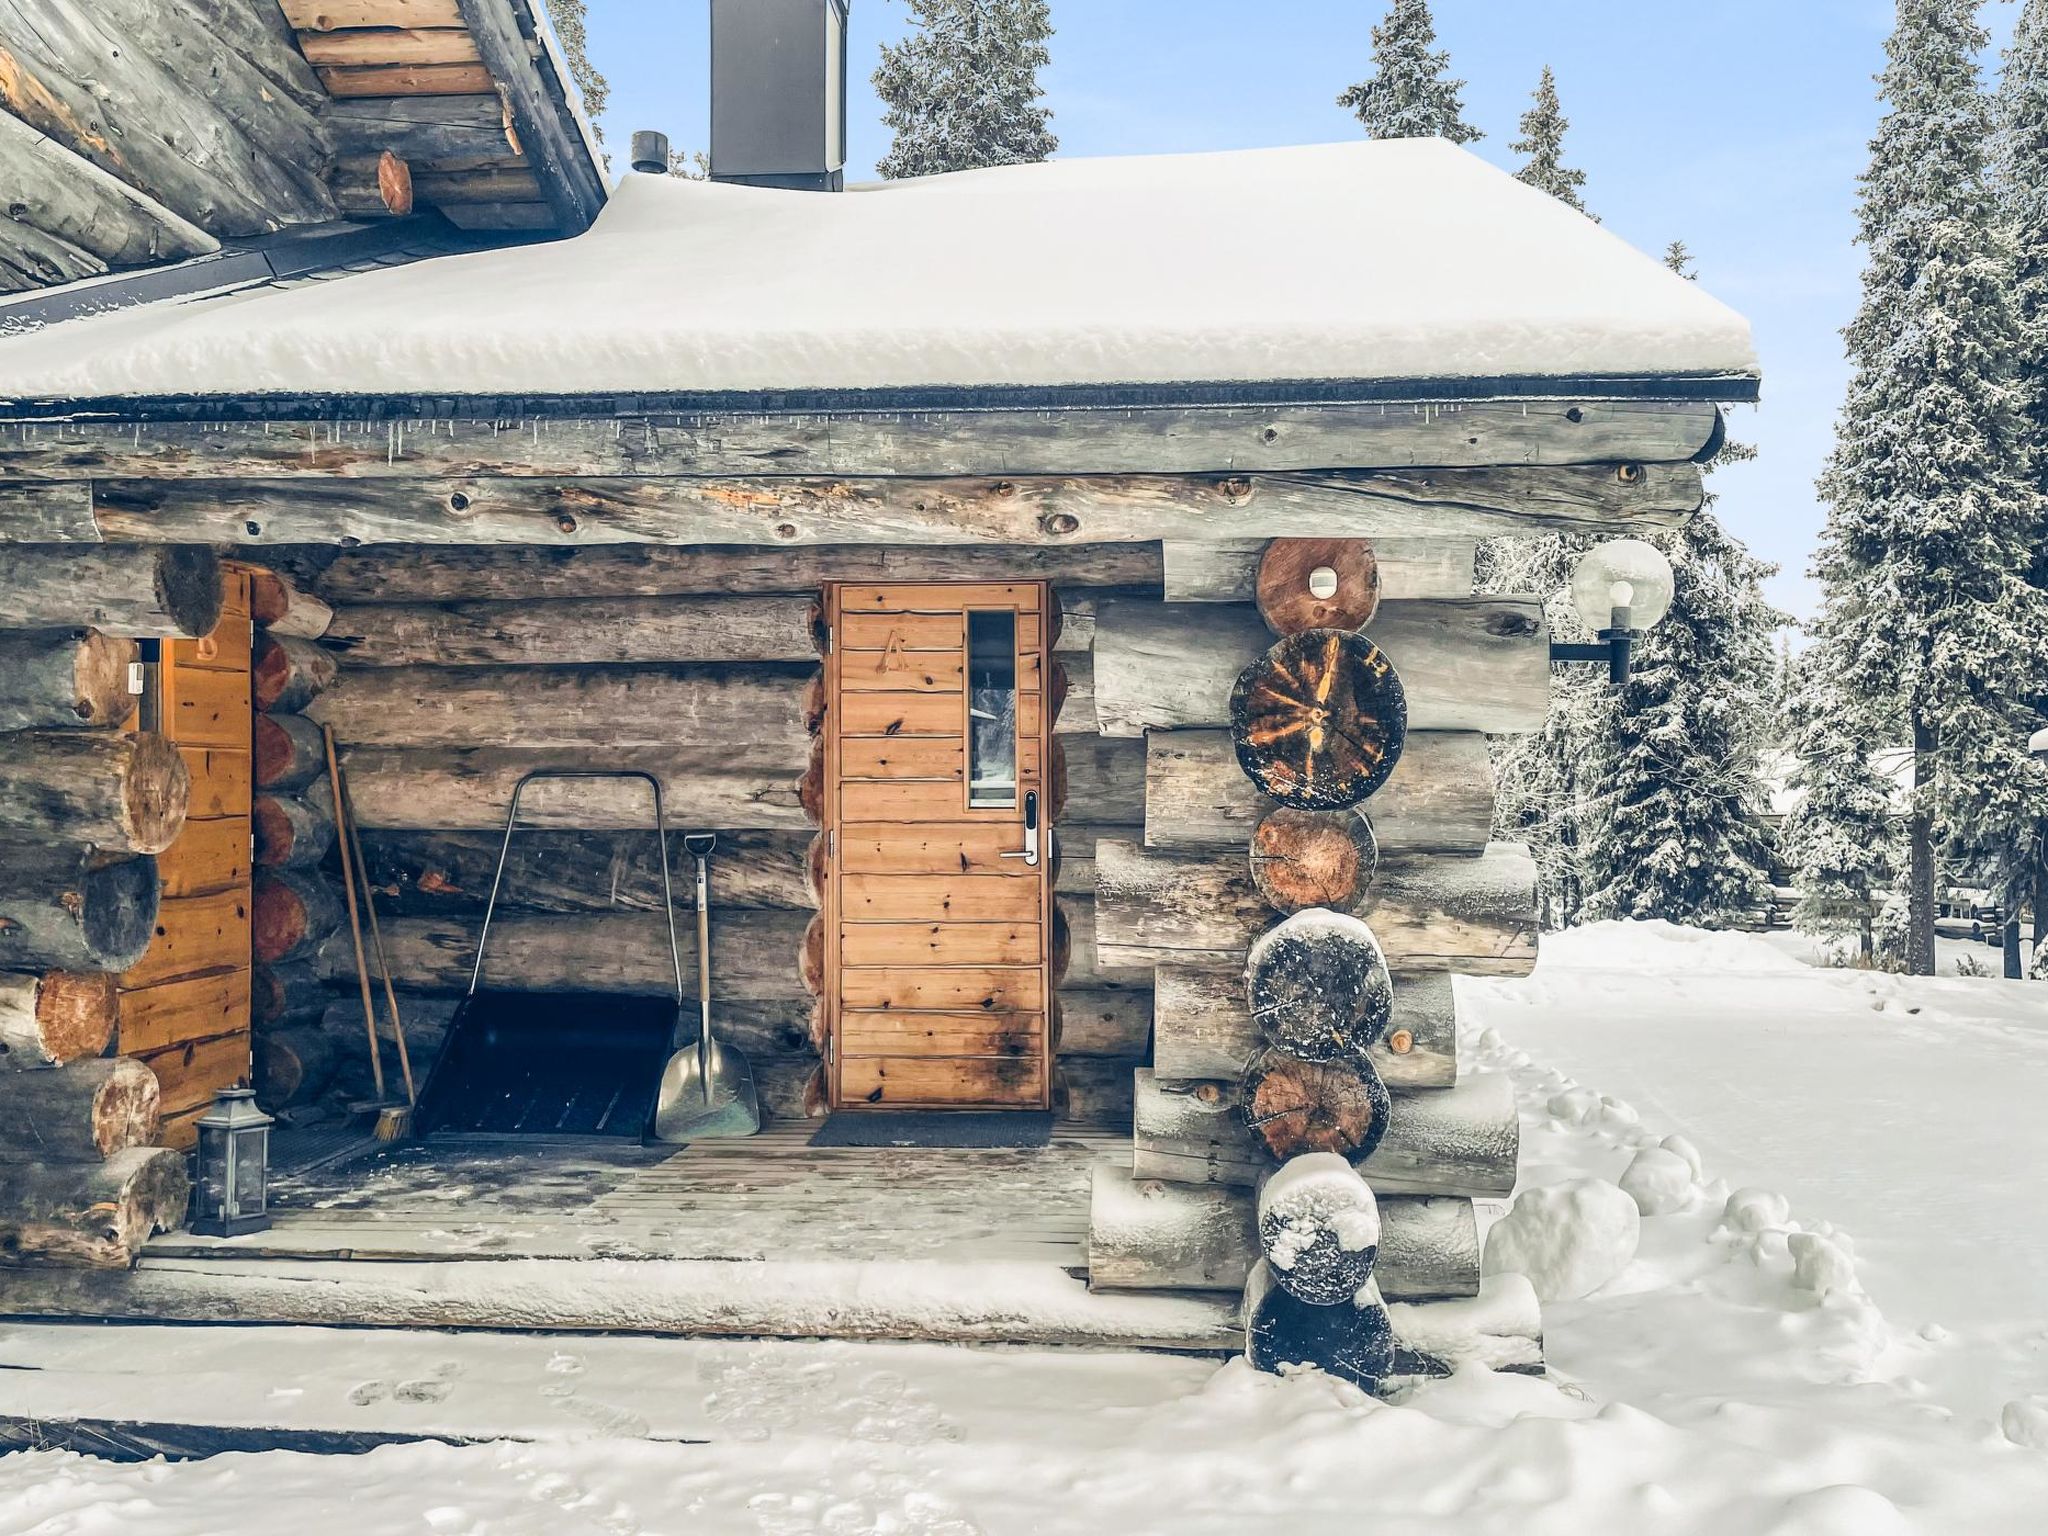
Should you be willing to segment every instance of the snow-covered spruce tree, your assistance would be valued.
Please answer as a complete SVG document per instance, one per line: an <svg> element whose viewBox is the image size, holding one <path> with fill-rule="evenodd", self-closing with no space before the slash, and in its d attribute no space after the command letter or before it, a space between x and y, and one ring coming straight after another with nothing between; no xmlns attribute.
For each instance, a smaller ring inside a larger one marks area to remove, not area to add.
<svg viewBox="0 0 2048 1536"><path fill-rule="evenodd" d="M1936 842L1944 833L2009 845L2033 782L2019 712L2048 658L2048 601L2028 580L2040 500L2025 471L2025 423L2017 371L2016 259L1986 169L1994 119L1974 61L1989 39L1977 18L1978 0L1900 0L1881 90L1887 105L1861 186L1860 237L1868 251L1862 306L1845 333L1853 372L1831 459L1818 487L1830 513L1816 570L1827 588L1826 629L1850 694L1890 734L1904 734L1913 748L1914 788L1908 810L1908 970L1932 975Z"/></svg>
<svg viewBox="0 0 2048 1536"><path fill-rule="evenodd" d="M1440 137L1461 145L1482 138L1482 133L1464 120L1461 94L1465 82L1448 77L1449 52L1435 49L1436 31L1427 0L1392 0L1385 19L1372 30L1373 73L1338 96L1336 103L1354 113L1372 139Z"/></svg>
<svg viewBox="0 0 2048 1536"><path fill-rule="evenodd" d="M2048 0L2027 0L2017 21L2012 45L2006 53L1998 101L1999 136L1996 166L2001 205L2017 251L2015 300L2021 334L2017 363L2026 414L2035 488L2048 495ZM2048 953L2048 800L2043 800L2043 811L2021 851L2021 881L2029 890L2033 909L2032 938L2036 958L2030 969L2039 976ZM2036 539L2031 578L2035 588L2048 588L2048 527ZM2019 936L2015 919L2006 934L2006 974L2013 975ZM2048 723L2048 695L2029 700L2039 723Z"/></svg>
<svg viewBox="0 0 2048 1536"><path fill-rule="evenodd" d="M877 164L881 175L891 179L1046 160L1058 147L1037 73L1051 61L1047 42L1053 32L1047 0L907 0L913 27L900 43L885 45L873 81L893 136L889 151Z"/></svg>
<svg viewBox="0 0 2048 1536"><path fill-rule="evenodd" d="M1591 218L1583 200L1586 173L1566 165L1563 158L1563 140L1570 123L1562 114L1552 68L1544 66L1530 109L1520 119L1521 138L1511 143L1511 150L1525 159L1516 173L1517 179L1545 192Z"/></svg>
<svg viewBox="0 0 2048 1536"><path fill-rule="evenodd" d="M1876 766L1877 739L1870 734L1871 713L1845 689L1845 669L1822 642L1805 653L1788 713L1792 730L1790 788L1799 796L1786 818L1782 835L1785 856L1800 898L1792 914L1796 927L1826 940L1853 935L1865 960L1872 958L1874 905L1888 895L1899 863L1897 821L1891 802L1891 786Z"/></svg>
<svg viewBox="0 0 2048 1536"><path fill-rule="evenodd" d="M609 85L604 75L594 67L588 56L586 7L585 0L549 0L548 13L565 60L589 116L594 122L603 112L608 101Z"/></svg>

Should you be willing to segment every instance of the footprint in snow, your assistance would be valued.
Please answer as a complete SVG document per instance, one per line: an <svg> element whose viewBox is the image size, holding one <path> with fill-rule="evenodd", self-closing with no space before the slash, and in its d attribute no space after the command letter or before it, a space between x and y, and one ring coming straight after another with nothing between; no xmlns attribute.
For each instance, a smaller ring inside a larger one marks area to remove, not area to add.
<svg viewBox="0 0 2048 1536"><path fill-rule="evenodd" d="M358 1406L367 1406L384 1400L391 1394L391 1383L380 1380L361 1383L349 1392L348 1399L351 1404Z"/></svg>
<svg viewBox="0 0 2048 1536"><path fill-rule="evenodd" d="M437 1403L447 1399L451 1385L446 1381L429 1378L422 1378L400 1382L392 1393L395 1400L412 1403Z"/></svg>

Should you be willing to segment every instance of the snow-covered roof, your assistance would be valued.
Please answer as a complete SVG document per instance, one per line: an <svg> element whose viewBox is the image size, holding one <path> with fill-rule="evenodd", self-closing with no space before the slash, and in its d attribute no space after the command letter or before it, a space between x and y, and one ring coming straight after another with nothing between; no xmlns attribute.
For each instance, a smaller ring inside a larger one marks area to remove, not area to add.
<svg viewBox="0 0 2048 1536"><path fill-rule="evenodd" d="M230 292L71 321L0 342L0 393L18 400L169 395L677 393L1429 380L1748 377L1757 370L1748 324L1733 311L1585 217L1443 140L1406 140L1178 156L1064 160L853 188L842 194L796 193L629 174L590 231L569 240L451 257L299 290Z"/></svg>

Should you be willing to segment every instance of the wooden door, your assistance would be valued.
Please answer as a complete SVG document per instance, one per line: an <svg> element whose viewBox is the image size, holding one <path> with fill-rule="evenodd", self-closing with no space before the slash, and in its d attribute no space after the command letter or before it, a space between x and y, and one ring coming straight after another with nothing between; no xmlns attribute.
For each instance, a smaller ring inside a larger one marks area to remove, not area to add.
<svg viewBox="0 0 2048 1536"><path fill-rule="evenodd" d="M1044 788L1049 726L1043 688L1049 650L1048 593L1044 583L848 585L828 587L826 790L829 861L825 908L831 1096L834 1108L1046 1108L1050 1101L1050 965L1052 842Z"/></svg>

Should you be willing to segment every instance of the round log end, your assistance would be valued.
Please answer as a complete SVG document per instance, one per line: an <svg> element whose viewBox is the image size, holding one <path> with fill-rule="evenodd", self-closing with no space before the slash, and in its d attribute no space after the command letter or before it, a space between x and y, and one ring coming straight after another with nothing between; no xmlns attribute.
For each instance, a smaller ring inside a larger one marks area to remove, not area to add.
<svg viewBox="0 0 2048 1536"><path fill-rule="evenodd" d="M112 1038L117 1020L118 994L115 975L107 973L46 972L36 987L35 1010L38 1037L45 1057L56 1065L103 1055ZM153 925L154 904L152 900L150 922L144 926L144 944Z"/></svg>
<svg viewBox="0 0 2048 1536"><path fill-rule="evenodd" d="M408 163L388 148L379 153L376 168L376 181L380 199L389 213L397 217L409 216L414 210L414 190Z"/></svg>
<svg viewBox="0 0 2048 1536"><path fill-rule="evenodd" d="M806 856L806 893L815 907L822 909L829 882L830 860L830 834L821 830L811 839Z"/></svg>
<svg viewBox="0 0 2048 1536"><path fill-rule="evenodd" d="M291 609L293 592L289 583L276 572L262 567L247 567L250 610L253 623L260 627L269 627L283 620Z"/></svg>
<svg viewBox="0 0 2048 1536"><path fill-rule="evenodd" d="M815 736L822 732L828 712L828 695L824 671L820 669L806 680L801 698L801 712L806 731Z"/></svg>
<svg viewBox="0 0 2048 1536"><path fill-rule="evenodd" d="M128 687L130 665L138 659L139 651L136 641L88 630L81 635L74 665L72 706L81 726L113 726L127 719L137 702Z"/></svg>
<svg viewBox="0 0 2048 1536"><path fill-rule="evenodd" d="M812 916L806 927L800 958L800 979L808 994L815 998L823 994L825 977L826 928L822 914Z"/></svg>
<svg viewBox="0 0 2048 1536"><path fill-rule="evenodd" d="M220 561L210 548L194 545L173 545L157 551L154 588L160 605L181 635L198 639L212 632L220 622L226 595Z"/></svg>
<svg viewBox="0 0 2048 1536"><path fill-rule="evenodd" d="M251 668L251 705L258 713L273 710L291 682L291 660L285 649L274 636L259 631L254 641Z"/></svg>
<svg viewBox="0 0 2048 1536"><path fill-rule="evenodd" d="M802 1099L802 1109L806 1118L821 1118L828 1114L830 1109L830 1090L826 1067L821 1063L806 1079Z"/></svg>
<svg viewBox="0 0 2048 1536"><path fill-rule="evenodd" d="M274 870L256 878L251 894L251 952L255 962L269 966L309 952L340 927L341 901L318 875Z"/></svg>
<svg viewBox="0 0 2048 1536"><path fill-rule="evenodd" d="M1357 805L1380 787L1392 773L1404 747L1407 719L1405 693L1390 661L1370 639L1343 629L1311 629L1282 639L1237 677L1230 703L1230 719L1239 767L1266 795L1292 808L1335 810Z"/></svg>
<svg viewBox="0 0 2048 1536"><path fill-rule="evenodd" d="M1313 538L1278 538L1269 543L1259 561L1254 594L1261 615L1274 635L1287 636L1318 628L1359 630L1372 620L1380 600L1380 574L1372 544L1364 539Z"/></svg>
<svg viewBox="0 0 2048 1536"><path fill-rule="evenodd" d="M136 735L125 766L125 779L122 785L122 822L130 850L153 855L167 849L178 837L188 813L191 790L190 773L180 753L166 738L153 732Z"/></svg>
<svg viewBox="0 0 2048 1536"><path fill-rule="evenodd" d="M1311 1366L1374 1393L1394 1368L1396 1346L1390 1315L1378 1300L1321 1306L1299 1299L1274 1282L1269 1271L1262 1265L1248 1286L1246 1300L1246 1358L1256 1369L1277 1374L1288 1367Z"/></svg>
<svg viewBox="0 0 2048 1536"><path fill-rule="evenodd" d="M1270 1048L1256 1056L1247 1068L1239 1099L1245 1120L1260 1143L1281 1161L1307 1153L1329 1152L1358 1163L1369 1157L1383 1139L1392 1110L1390 1096L1374 1068L1363 1058L1343 1058L1315 1063Z"/></svg>
<svg viewBox="0 0 2048 1536"><path fill-rule="evenodd" d="M103 1158L126 1148L149 1145L156 1140L160 1127L160 1089L157 1077L145 1064L128 1057L114 1057L108 1064L108 1070L93 1097L91 1115L94 1144Z"/></svg>
<svg viewBox="0 0 2048 1536"><path fill-rule="evenodd" d="M79 889L80 920L86 945L96 961L112 971L125 970L141 961L155 933L161 886L156 860L152 855L106 861L86 871Z"/></svg>
<svg viewBox="0 0 2048 1536"><path fill-rule="evenodd" d="M799 782L798 793L799 804L812 826L823 826L827 818L825 739L821 736L813 739L806 769Z"/></svg>
<svg viewBox="0 0 2048 1536"><path fill-rule="evenodd" d="M287 714L279 715L257 715L253 723L253 771L257 789L288 789L302 787L318 776L324 766L324 745L319 727L304 716Z"/></svg>
<svg viewBox="0 0 2048 1536"><path fill-rule="evenodd" d="M1366 900L1377 863L1377 844L1368 820L1356 810L1320 812L1281 807L1266 814L1256 826L1251 840L1250 861L1254 882L1269 905L1285 915L1320 907L1353 912Z"/></svg>
<svg viewBox="0 0 2048 1536"><path fill-rule="evenodd" d="M1383 951L1368 924L1358 918L1328 910L1314 909L1296 914L1258 937L1249 948L1245 972L1246 1002L1257 1030L1267 1042L1308 1061L1323 1061L1364 1052L1381 1036L1390 1021L1393 1003L1392 981Z"/></svg>

